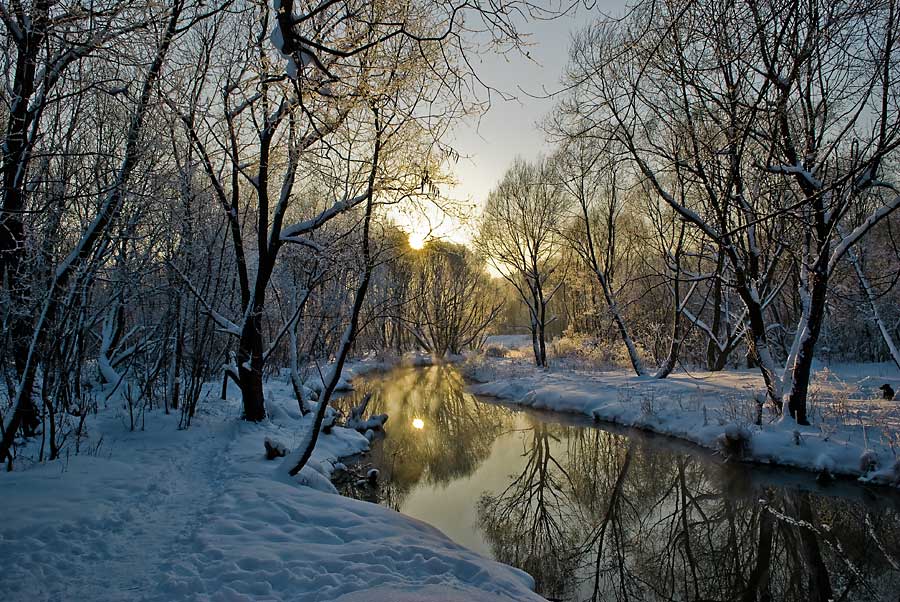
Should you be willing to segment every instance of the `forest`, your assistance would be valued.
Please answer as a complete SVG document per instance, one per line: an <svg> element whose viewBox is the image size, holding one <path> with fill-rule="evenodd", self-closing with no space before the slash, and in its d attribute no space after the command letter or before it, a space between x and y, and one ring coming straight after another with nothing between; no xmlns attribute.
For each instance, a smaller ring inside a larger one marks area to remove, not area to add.
<svg viewBox="0 0 900 602"><path fill-rule="evenodd" d="M106 447L164 426L161 458L218 420L239 430L229 444L245 440L285 458L285 472L313 488L334 490L328 480L339 461L391 437L392 413L363 418L371 393L352 408L341 402L347 388L360 388L368 364L388 370L402 363L457 365L479 395L675 435L734 459L770 462L897 485L900 481L900 416L891 387L900 387L900 14L897 0L634 0L613 8L570 0L1 0L0 105L3 193L0 214L0 418L0 461L13 480L0 482L0 498L36 491L27 475L81 456L119 456ZM531 59L531 26L579 16L567 42L567 64L549 98L553 108L535 125L547 143L503 159L508 167L479 198L459 199L449 194L470 160L453 145L452 134L516 92L495 87L479 68L483 54ZM830 598L807 533L803 553L816 569L809 590L788 588L797 599ZM499 514L488 521L494 539L507 541L503 488L484 498ZM0 566L12 566L20 536L0 531ZM477 599L496 583L520 579L505 567L460 599ZM674 408L693 373L702 373L708 387ZM445 236L426 227L434 214L459 226L459 236ZM103 590L46 591L47 599L84 599ZM315 600L377 587L371 579L356 591L304 590ZM157 599L198 599L173 587ZM525 599L519 584L498 599ZM747 585L737 576L722 600ZM528 573L550 570L529 556ZM422 586L421 599L449 599ZM519 566L508 548L495 559ZM884 549L896 573L896 549Z"/></svg>

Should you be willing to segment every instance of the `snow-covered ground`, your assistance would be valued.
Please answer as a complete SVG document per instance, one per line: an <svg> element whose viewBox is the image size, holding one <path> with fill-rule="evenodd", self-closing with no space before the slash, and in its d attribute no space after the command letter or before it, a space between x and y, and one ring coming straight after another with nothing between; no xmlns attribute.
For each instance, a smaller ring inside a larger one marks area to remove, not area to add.
<svg viewBox="0 0 900 602"><path fill-rule="evenodd" d="M664 380L636 376L625 370L591 372L562 368L539 371L530 363L527 349L521 349L507 358L475 357L462 366L467 376L479 383L470 387L473 393L539 409L586 414L599 421L606 421L677 437L751 461L795 467L838 475L850 475L865 481L900 486L900 400L883 401L877 387L887 382L900 392L900 373L894 364L861 364L817 365L810 395L810 426L801 427L789 419L779 420L765 407L761 426L757 426L758 399L763 399L764 384L758 371L746 370L715 372L678 371ZM487 344L526 346L530 341L488 339Z"/></svg>
<svg viewBox="0 0 900 602"><path fill-rule="evenodd" d="M11 601L191 600L230 601L269 600L317 601L492 600L542 600L530 590L534 581L525 573L482 557L454 543L432 527L381 506L337 496L328 479L338 458L366 449L368 440L354 431L338 428L320 438L312 461L296 479L287 475L291 457L267 462L262 445L266 436L294 449L308 430L309 417L301 417L286 379L278 379L265 386L271 419L258 425L241 421L237 392L232 390L228 401L205 399L190 429L177 430L177 417L151 411L142 431L128 432L126 410L110 406L89 422L90 438L81 444L82 454L0 475L0 600ZM350 374L366 372L370 367L355 365Z"/></svg>

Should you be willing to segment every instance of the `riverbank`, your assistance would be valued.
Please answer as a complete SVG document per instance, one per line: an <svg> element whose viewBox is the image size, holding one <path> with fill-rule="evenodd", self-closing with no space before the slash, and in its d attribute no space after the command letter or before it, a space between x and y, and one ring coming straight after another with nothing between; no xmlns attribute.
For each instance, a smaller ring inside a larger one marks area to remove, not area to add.
<svg viewBox="0 0 900 602"><path fill-rule="evenodd" d="M204 398L190 429L178 430L178 417L155 410L147 412L142 431L128 431L127 410L112 404L88 420L89 435L80 442L81 454L30 466L20 460L17 472L0 474L0 504L7 519L0 526L0 587L4 600L149 600L153 601L206 600L378 601L429 600L542 600L532 591L533 581L525 572L484 558L456 544L433 527L380 506L338 496L329 480L338 459L367 449L368 441L356 432L336 427L321 438L310 463L295 479L287 474L293 458L266 461L262 442L269 437L292 449L299 448L311 418L300 416L288 379L276 378L265 384L270 419L257 425L241 421L238 390L230 389L227 400ZM357 362L349 375L376 370L375 362Z"/></svg>
<svg viewBox="0 0 900 602"><path fill-rule="evenodd" d="M390 414L386 437L374 439L371 450L348 473L362 476L372 467L381 471L378 488L353 479L340 481L344 494L378 502L433 525L460 544L483 555L519 567L534 576L536 590L549 599L570 602L613 599L626 588L632 600L666 600L686 590L693 599L734 600L748 598L748 583L775 600L813 600L806 587L815 574L819 583L830 582L838 598L849 600L888 600L898 588L896 565L900 492L886 487L862 487L847 478L822 485L807 471L727 462L687 441L591 421L582 415L512 407L468 394L466 382L455 364L394 371L355 382L357 392L339 404L346 409L371 392L370 411ZM808 560L811 548L825 561L816 568ZM767 577L755 581L761 566ZM802 524L816 525L811 533Z"/></svg>
<svg viewBox="0 0 900 602"><path fill-rule="evenodd" d="M583 414L602 421L675 437L718 451L730 459L799 468L816 472L824 476L851 476L863 482L900 487L900 402L881 400L877 387L886 382L900 390L900 372L892 364L818 366L810 393L810 426L799 426L789 419L781 419L757 403L763 396L764 386L758 371L689 372L679 370L663 380L636 376L624 370L595 372L567 369L539 370L522 358L477 357L470 358L462 367L466 376L478 383L469 388L473 393L533 408Z"/></svg>

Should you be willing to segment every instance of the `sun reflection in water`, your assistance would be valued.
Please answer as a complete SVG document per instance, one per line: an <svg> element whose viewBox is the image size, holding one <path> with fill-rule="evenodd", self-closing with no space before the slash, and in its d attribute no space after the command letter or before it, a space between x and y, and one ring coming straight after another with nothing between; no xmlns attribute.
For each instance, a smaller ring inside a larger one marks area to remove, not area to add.
<svg viewBox="0 0 900 602"><path fill-rule="evenodd" d="M420 250L424 248L426 244L426 237L427 235L420 232L411 232L408 236L408 242L410 247L414 250Z"/></svg>

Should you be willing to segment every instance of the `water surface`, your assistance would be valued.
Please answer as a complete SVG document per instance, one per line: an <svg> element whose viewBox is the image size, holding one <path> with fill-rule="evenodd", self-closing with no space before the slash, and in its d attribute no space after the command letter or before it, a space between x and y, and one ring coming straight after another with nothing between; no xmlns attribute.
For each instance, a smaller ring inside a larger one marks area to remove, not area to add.
<svg viewBox="0 0 900 602"><path fill-rule="evenodd" d="M377 439L355 470L377 467L382 473L377 488L350 480L343 487L344 494L379 502L438 527L456 543L525 570L535 577L537 591L549 599L570 601L597 600L900 600L900 496L887 489L867 489L847 480L824 485L807 473L730 464L700 448L630 430L597 426L579 417L511 408L466 394L463 378L451 367L405 368L357 381L357 392L337 402L346 409L367 392L374 393L368 411L389 414L385 437Z"/></svg>

